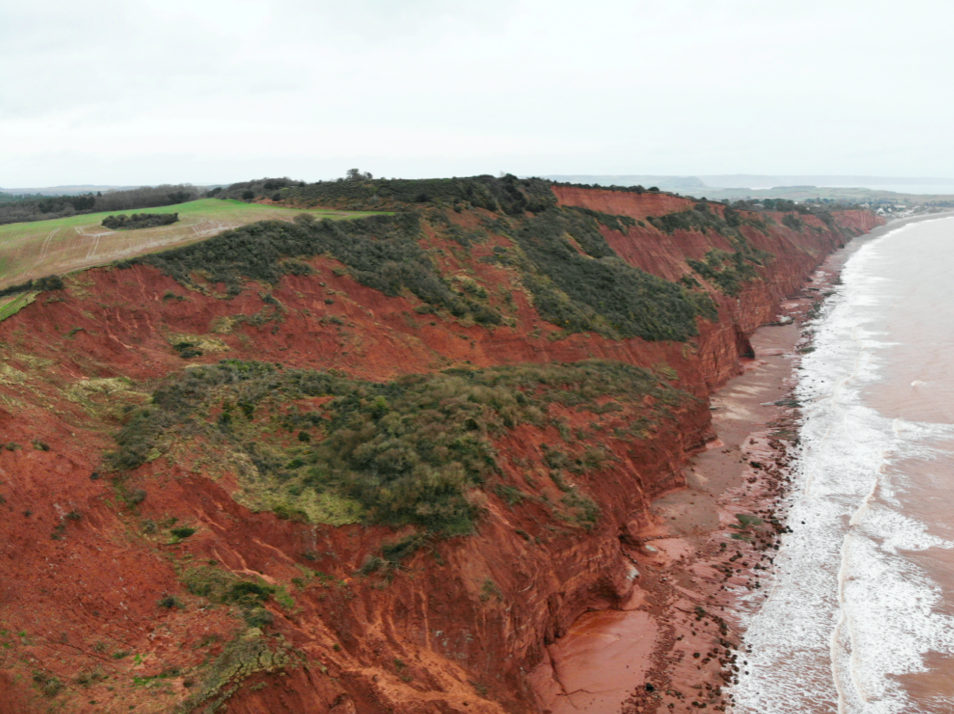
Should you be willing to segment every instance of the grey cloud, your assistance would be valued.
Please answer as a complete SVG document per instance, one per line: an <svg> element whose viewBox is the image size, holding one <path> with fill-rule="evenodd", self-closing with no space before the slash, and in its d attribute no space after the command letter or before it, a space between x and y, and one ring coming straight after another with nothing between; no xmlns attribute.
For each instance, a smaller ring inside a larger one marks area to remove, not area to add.
<svg viewBox="0 0 954 714"><path fill-rule="evenodd" d="M521 173L807 173L953 174L954 145L948 130L954 113L949 87L954 60L946 28L954 9L925 1L894 5L858 2L705 0L575 2L534 0L448 1L164 0L12 3L0 0L0 185L229 180L268 173L293 174L309 179L333 176L354 164L385 175L433 175L506 170Z"/></svg>

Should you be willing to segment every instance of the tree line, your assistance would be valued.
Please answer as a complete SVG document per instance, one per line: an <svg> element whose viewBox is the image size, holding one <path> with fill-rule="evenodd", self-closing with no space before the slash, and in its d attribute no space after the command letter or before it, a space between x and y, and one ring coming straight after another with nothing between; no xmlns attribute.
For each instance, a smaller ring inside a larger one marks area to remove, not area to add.
<svg viewBox="0 0 954 714"><path fill-rule="evenodd" d="M96 212L113 212L173 205L199 199L207 194L203 189L187 184L137 188L120 191L99 192L76 196L24 196L4 197L0 204L0 224L46 220Z"/></svg>
<svg viewBox="0 0 954 714"><path fill-rule="evenodd" d="M0 298L16 294L33 290L38 291L46 291L59 290L64 288L64 284L62 278L56 275L51 275L40 278L34 279L0 289Z"/></svg>

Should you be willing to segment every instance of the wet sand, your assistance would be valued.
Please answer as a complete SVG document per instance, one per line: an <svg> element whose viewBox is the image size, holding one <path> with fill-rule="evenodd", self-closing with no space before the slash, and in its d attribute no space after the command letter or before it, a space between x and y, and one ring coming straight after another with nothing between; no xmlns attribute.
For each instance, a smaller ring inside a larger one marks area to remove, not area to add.
<svg viewBox="0 0 954 714"><path fill-rule="evenodd" d="M656 648L659 629L650 613L641 609L595 611L584 614L572 626L565 636L548 648L556 676L564 688L563 692L554 692L551 707L553 712L619 712L622 699L628 694L626 686L621 692L620 681L630 682L645 680L653 653Z"/></svg>
<svg viewBox="0 0 954 714"><path fill-rule="evenodd" d="M687 487L665 495L654 502L652 522L628 551L639 572L632 599L623 610L586 613L572 627L566 636L549 648L551 663L565 689L548 697L543 710L558 714L646 714L653 712L725 711L731 703L725 689L742 663L737 625L741 608L757 606L758 595L768 575L782 525L775 519L775 508L788 483L787 469L796 440L796 407L790 398L802 321L814 302L824 296L841 263L829 261L804 287L799 296L781 304L778 315L795 318L792 324L760 327L751 340L756 357L743 363L744 372L712 396L713 424L717 439L703 452L694 457L685 470Z"/></svg>

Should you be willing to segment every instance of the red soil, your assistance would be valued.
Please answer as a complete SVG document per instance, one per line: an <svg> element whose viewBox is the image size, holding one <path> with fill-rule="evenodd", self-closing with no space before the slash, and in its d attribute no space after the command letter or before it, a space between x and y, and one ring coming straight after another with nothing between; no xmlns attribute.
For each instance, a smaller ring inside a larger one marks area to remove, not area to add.
<svg viewBox="0 0 954 714"><path fill-rule="evenodd" d="M553 191L557 197L559 205L580 206L612 215L625 215L640 220L690 209L695 205L696 201L664 193L645 192L641 194L600 189L559 186L554 186Z"/></svg>

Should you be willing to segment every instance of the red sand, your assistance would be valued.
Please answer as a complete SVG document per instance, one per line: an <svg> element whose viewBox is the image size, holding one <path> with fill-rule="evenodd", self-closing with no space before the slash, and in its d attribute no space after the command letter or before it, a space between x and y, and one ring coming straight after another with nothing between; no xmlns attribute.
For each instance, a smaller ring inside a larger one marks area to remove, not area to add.
<svg viewBox="0 0 954 714"><path fill-rule="evenodd" d="M549 648L550 659L549 672L536 674L544 681L551 682L542 708L557 714L566 714L582 711L598 714L618 714L620 705L620 683L645 677L656 642L658 630L651 615L643 610L605 610L587 613L576 621L565 636Z"/></svg>

